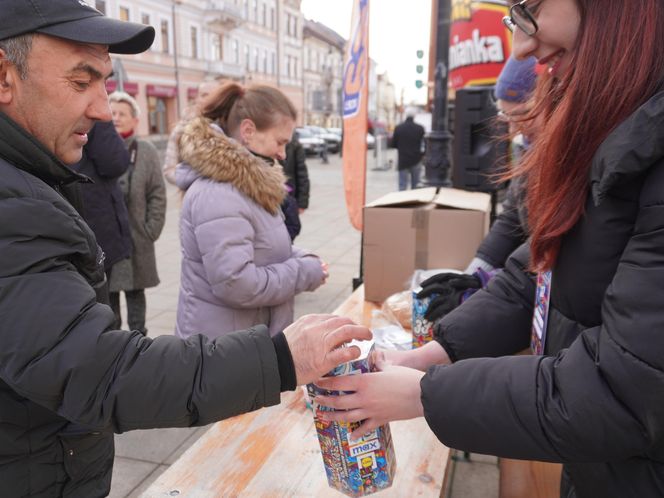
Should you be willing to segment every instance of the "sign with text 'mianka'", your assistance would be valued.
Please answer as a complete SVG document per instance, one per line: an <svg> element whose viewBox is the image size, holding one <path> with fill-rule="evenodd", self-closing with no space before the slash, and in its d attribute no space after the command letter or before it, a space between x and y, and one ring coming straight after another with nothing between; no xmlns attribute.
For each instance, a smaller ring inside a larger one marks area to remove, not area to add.
<svg viewBox="0 0 664 498"><path fill-rule="evenodd" d="M512 45L512 37L510 31L503 25L502 20L510 11L506 1L500 0L453 0L452 7L450 33L449 62L449 83L452 88L457 89L468 86L487 85L495 84L504 64L511 53Z"/></svg>

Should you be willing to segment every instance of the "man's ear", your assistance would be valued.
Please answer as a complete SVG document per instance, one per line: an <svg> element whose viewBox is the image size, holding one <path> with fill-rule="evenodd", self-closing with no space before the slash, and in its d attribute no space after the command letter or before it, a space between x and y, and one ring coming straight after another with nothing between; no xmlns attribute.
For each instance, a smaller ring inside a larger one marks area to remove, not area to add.
<svg viewBox="0 0 664 498"><path fill-rule="evenodd" d="M0 49L0 104L9 104L12 99L12 92L13 82L17 72L11 70L12 64L6 59L4 50Z"/></svg>

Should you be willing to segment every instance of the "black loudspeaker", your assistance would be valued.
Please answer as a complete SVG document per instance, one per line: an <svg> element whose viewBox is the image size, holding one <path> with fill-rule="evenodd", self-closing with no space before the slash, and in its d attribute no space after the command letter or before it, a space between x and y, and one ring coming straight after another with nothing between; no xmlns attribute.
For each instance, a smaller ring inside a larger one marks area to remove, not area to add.
<svg viewBox="0 0 664 498"><path fill-rule="evenodd" d="M492 193L505 187L504 183L498 183L495 178L505 169L508 153L507 128L496 120L497 111L493 98L494 86L468 87L456 91L454 118L455 131L454 136L452 181L454 188Z"/></svg>

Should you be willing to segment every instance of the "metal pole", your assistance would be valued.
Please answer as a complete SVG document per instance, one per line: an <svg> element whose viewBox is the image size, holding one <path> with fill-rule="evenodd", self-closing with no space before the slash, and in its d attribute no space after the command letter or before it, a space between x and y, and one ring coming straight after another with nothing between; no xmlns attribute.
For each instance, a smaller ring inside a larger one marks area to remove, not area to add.
<svg viewBox="0 0 664 498"><path fill-rule="evenodd" d="M172 13L173 35L174 64L174 68L176 87L176 96L177 118L179 120L181 116L180 88L179 68L178 59L177 39L176 22L176 5L182 3L178 0L173 0L172 5Z"/></svg>
<svg viewBox="0 0 664 498"><path fill-rule="evenodd" d="M437 0L437 24L435 49L436 53L436 63L434 83L434 96L432 114L432 130L426 137L425 174L428 186L450 186L449 172L451 161L451 135L448 128L448 64L450 21L450 0Z"/></svg>

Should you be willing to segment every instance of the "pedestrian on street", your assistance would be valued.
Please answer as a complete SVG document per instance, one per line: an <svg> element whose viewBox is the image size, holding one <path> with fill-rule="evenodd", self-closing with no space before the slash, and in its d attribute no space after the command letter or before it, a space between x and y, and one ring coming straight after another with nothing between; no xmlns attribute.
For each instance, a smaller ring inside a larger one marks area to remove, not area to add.
<svg viewBox="0 0 664 498"><path fill-rule="evenodd" d="M279 403L280 392L314 380L334 366L358 356L358 349L339 347L353 338L370 338L370 331L343 318L326 315L308 315L272 338L262 324L212 341L196 335L185 341L168 335L150 339L135 331L113 330L114 314L108 306L99 302L95 291L105 286L103 258L93 233L73 205L77 184L88 180L68 167L82 159L82 149L95 122L112 120L104 81L113 73L109 53L141 53L151 46L155 33L152 27L107 18L84 2L66 0L3 0L0 21L0 317L0 480L2 497L101 497L109 495L114 453L114 432L173 426L200 426L244 412Z"/></svg>
<svg viewBox="0 0 664 498"><path fill-rule="evenodd" d="M113 265L131 255L132 246L128 215L123 193L118 184L118 180L126 171L129 165L129 154L124 142L117 132L112 122L97 122L88 134L88 141L83 148L83 156L81 161L72 166L73 170L90 178L92 182L80 184L83 218L92 230L99 245L104 253L104 268L108 278Z"/></svg>
<svg viewBox="0 0 664 498"><path fill-rule="evenodd" d="M284 212L286 225L292 240L300 233L301 229L300 215L308 208L310 186L308 170L306 162L306 154L295 133L286 147L286 159L280 161L286 176L287 195L282 204L282 209Z"/></svg>
<svg viewBox="0 0 664 498"><path fill-rule="evenodd" d="M527 201L530 244L520 247L490 284L440 321L435 328L436 340L417 350L390 355L393 363L381 372L322 381L322 388L355 392L323 403L346 411L323 415L329 419L365 420L356 437L389 420L424 415L430 427L446 446L502 457L563 463L561 496L567 498L661 497L664 486L664 310L664 83L664 0L548 0L513 3L505 23L513 32L513 51L517 60L533 56L548 67L529 118L538 120L536 139L518 167L527 178ZM530 345L534 354L512 356Z"/></svg>
<svg viewBox="0 0 664 498"><path fill-rule="evenodd" d="M186 110L185 116L175 127L171 133L168 140L163 168L163 173L166 180L172 185L176 185L175 171L178 163L181 162L178 143L185 123L189 120L199 115L203 104L207 98L221 83L219 80L211 80L205 79L199 83L195 100L192 106Z"/></svg>
<svg viewBox="0 0 664 498"><path fill-rule="evenodd" d="M124 292L127 306L127 322L130 330L137 330L147 336L147 329L145 325L146 313L146 302L145 289L157 286L159 282L154 244L159 237L164 226L166 213L166 192L157 151L153 144L136 136L136 131L139 121L139 107L134 98L123 92L114 92L109 97L114 126L123 139L130 154L129 166L126 172L120 177L119 182L128 209L132 242L131 256L115 264L110 272L109 285L111 306L116 316L115 328L121 328L120 292Z"/></svg>
<svg viewBox="0 0 664 498"><path fill-rule="evenodd" d="M398 155L398 174L399 190L407 190L410 178L410 188L414 189L418 188L419 184L422 166L421 163L424 153L424 137L425 131L422 126L414 122L414 117L416 113L416 109L411 107L406 110L406 117L405 121L395 127L390 144L390 147L397 149Z"/></svg>
<svg viewBox="0 0 664 498"><path fill-rule="evenodd" d="M232 81L212 94L200 117L186 124L179 142L183 161L176 170L177 185L185 192L181 214L180 229L182 257L180 290L175 334L186 339L194 331L214 338L237 329L262 324L267 325L271 334L277 334L294 320L294 295L306 291L313 291L325 282L328 275L326 264L314 254L292 246L281 209L285 194L285 176L277 161L286 158L285 147L292 137L297 113L288 98L276 88L260 85L246 88Z"/></svg>

